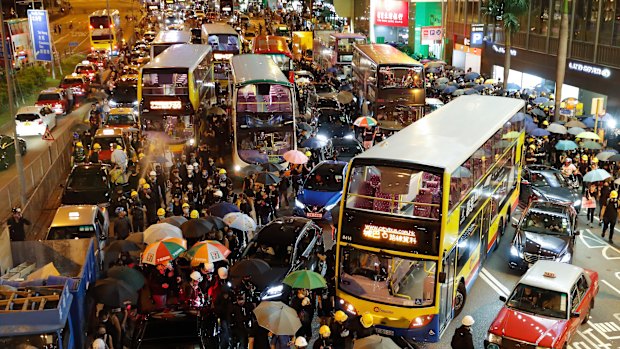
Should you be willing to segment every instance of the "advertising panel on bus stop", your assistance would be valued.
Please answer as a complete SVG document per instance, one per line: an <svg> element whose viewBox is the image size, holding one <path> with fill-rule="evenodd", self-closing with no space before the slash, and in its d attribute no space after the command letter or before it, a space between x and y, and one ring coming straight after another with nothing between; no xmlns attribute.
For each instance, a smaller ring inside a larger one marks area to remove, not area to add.
<svg viewBox="0 0 620 349"><path fill-rule="evenodd" d="M395 27L408 27L408 15L409 11L408 6L409 2L405 1L383 0L374 0L375 2L374 6L375 24L376 25Z"/></svg>
<svg viewBox="0 0 620 349"><path fill-rule="evenodd" d="M49 25L48 14L46 10L28 10L28 20L34 48L34 60L52 62L52 54L51 37L49 29Z"/></svg>

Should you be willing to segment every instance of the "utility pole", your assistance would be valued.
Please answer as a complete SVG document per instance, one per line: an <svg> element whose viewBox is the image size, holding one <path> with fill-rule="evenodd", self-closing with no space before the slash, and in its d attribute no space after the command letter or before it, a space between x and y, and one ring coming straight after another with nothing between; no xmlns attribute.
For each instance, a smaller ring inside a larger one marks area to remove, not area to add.
<svg viewBox="0 0 620 349"><path fill-rule="evenodd" d="M26 192L24 170L21 152L20 153L19 141L16 130L16 124L13 118L15 114L15 106L12 86L13 82L11 74L11 65L9 59L9 53L7 49L6 34L5 32L3 10L0 6L0 31L2 47L4 62L5 74L7 86L9 109L9 114L12 121L13 136L15 151L15 158L19 190L20 205L23 209L26 203Z"/></svg>

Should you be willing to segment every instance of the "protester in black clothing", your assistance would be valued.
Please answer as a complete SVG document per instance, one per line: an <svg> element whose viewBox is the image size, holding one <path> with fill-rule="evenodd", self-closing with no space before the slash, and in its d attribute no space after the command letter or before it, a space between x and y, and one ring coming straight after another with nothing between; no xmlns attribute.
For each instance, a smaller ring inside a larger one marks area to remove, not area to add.
<svg viewBox="0 0 620 349"><path fill-rule="evenodd" d="M253 320L252 315L252 311L254 307L252 304L247 302L244 293L239 293L236 298L236 302L233 306L232 311L232 318L231 322L233 339L234 338L241 348L247 348L248 342L248 333L252 325Z"/></svg>
<svg viewBox="0 0 620 349"><path fill-rule="evenodd" d="M132 226L134 232L140 232L144 231L145 227L144 211L145 211L144 207L140 199L139 200L138 192L134 190L131 192L130 207L130 211L132 218Z"/></svg>
<svg viewBox="0 0 620 349"><path fill-rule="evenodd" d="M228 347L230 339L231 325L233 305L231 300L232 292L228 286L224 285L219 293L216 297L215 302L215 310L217 315L219 319L220 329L220 348L224 349Z"/></svg>
<svg viewBox="0 0 620 349"><path fill-rule="evenodd" d="M603 216L603 225L601 237L605 237L608 227L610 230L609 241L612 242L615 226L618 218L618 211L620 208L620 204L618 200L618 192L614 190L610 193Z"/></svg>
<svg viewBox="0 0 620 349"><path fill-rule="evenodd" d="M468 315L462 319L462 325L456 329L451 341L451 349L474 349L473 338L472 339L471 327L474 323L474 319Z"/></svg>
<svg viewBox="0 0 620 349"><path fill-rule="evenodd" d="M313 346L313 349L329 349L336 348L331 337L331 331L329 326L325 325L324 325L320 327L319 332L319 337L315 342Z"/></svg>
<svg viewBox="0 0 620 349"><path fill-rule="evenodd" d="M367 312L355 317L352 322L352 334L354 339L360 339L365 338L374 334L375 334L374 322L373 317L370 313Z"/></svg>
<svg viewBox="0 0 620 349"><path fill-rule="evenodd" d="M249 348L258 349L271 349L269 339L269 331L261 326L258 325L255 321L250 329L248 333L249 339L248 344L249 342Z"/></svg>
<svg viewBox="0 0 620 349"><path fill-rule="evenodd" d="M335 348L345 348L347 344L351 342L352 335L350 327L350 322L347 315L341 310L339 310L334 313L333 320L331 327L330 327L332 335L333 343Z"/></svg>
<svg viewBox="0 0 620 349"><path fill-rule="evenodd" d="M31 225L31 222L22 216L21 208L16 207L12 209L12 216L8 219L7 224L9 228L9 235L11 241L24 241L26 237L25 232L24 225Z"/></svg>

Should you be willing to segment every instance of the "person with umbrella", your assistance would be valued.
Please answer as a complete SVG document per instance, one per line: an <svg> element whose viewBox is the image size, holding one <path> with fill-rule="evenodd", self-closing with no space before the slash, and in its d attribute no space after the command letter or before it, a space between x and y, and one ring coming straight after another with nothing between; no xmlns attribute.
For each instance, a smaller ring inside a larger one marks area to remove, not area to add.
<svg viewBox="0 0 620 349"><path fill-rule="evenodd" d="M172 277L174 274L170 263L163 264L161 263L156 265L156 267L150 274L148 278L148 282L153 302L156 309L162 309L166 307L168 294L173 281Z"/></svg>
<svg viewBox="0 0 620 349"><path fill-rule="evenodd" d="M311 300L312 298L309 291L304 289L298 289L296 295L291 302L291 307L296 310L302 325L300 329L297 331L296 336L304 336L310 338L312 337L312 320L314 316L314 305Z"/></svg>

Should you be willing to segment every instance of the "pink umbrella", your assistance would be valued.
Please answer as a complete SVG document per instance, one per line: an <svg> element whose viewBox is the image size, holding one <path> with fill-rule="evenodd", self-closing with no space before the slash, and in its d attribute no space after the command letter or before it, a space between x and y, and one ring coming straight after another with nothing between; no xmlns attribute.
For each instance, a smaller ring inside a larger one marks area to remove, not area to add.
<svg viewBox="0 0 620 349"><path fill-rule="evenodd" d="M305 154L300 151L296 150L290 150L283 154L284 159L289 162L293 164L303 164L307 163L309 159L308 158Z"/></svg>

